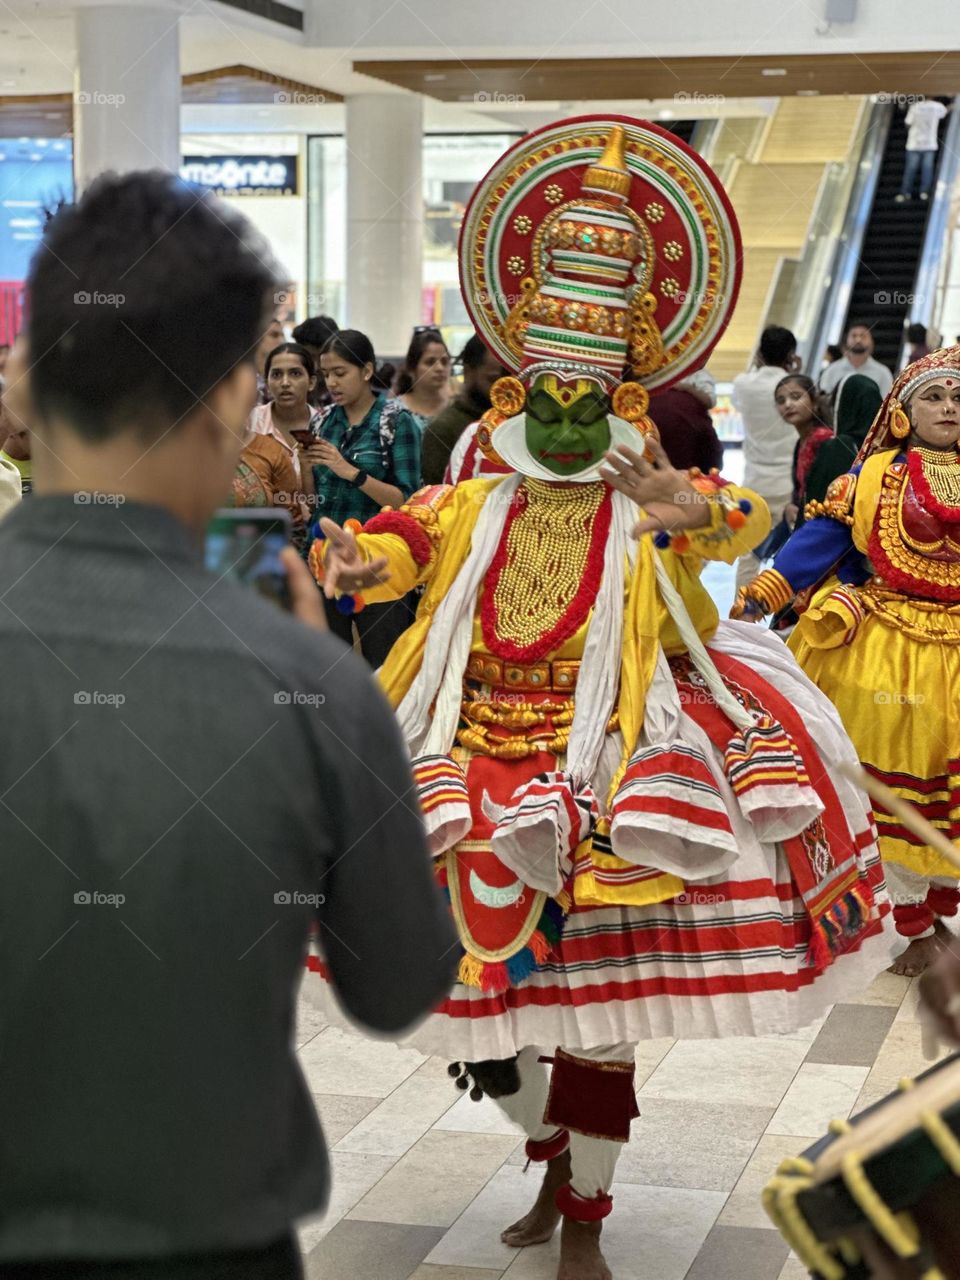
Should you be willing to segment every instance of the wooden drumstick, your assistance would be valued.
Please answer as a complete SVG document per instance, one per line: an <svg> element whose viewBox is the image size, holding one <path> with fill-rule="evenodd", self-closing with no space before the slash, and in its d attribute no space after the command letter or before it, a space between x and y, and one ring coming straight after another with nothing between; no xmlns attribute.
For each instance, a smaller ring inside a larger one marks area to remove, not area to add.
<svg viewBox="0 0 960 1280"><path fill-rule="evenodd" d="M887 811L900 820L902 825L938 852L960 872L960 849L941 832L931 825L913 805L896 795L891 789L868 773L860 766L845 761L839 763L837 767L842 774L865 791Z"/></svg>

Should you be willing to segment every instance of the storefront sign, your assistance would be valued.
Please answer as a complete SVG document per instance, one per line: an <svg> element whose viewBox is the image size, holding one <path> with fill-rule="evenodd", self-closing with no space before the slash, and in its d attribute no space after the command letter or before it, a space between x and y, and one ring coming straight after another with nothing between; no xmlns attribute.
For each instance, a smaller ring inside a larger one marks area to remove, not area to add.
<svg viewBox="0 0 960 1280"><path fill-rule="evenodd" d="M179 174L185 181L206 188L218 195L250 196L255 195L292 196L298 194L298 159L296 155L283 156L261 155L239 155L210 157L184 156Z"/></svg>

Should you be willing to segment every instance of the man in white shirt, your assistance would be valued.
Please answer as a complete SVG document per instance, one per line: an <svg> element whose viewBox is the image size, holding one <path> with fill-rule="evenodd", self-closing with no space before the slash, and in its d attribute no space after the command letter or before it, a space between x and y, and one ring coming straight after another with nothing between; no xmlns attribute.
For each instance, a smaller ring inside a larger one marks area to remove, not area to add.
<svg viewBox="0 0 960 1280"><path fill-rule="evenodd" d="M869 326L861 322L854 322L848 327L844 343L844 356L826 367L820 375L819 384L822 391L831 397L839 384L852 373L858 373L872 379L885 397L891 389L893 380L890 369L873 358L874 342Z"/></svg>
<svg viewBox="0 0 960 1280"><path fill-rule="evenodd" d="M938 101L922 99L911 104L906 115L908 130L904 171L900 190L895 199L898 203L910 200L918 170L921 170L920 199L926 201L933 186L935 165L935 156L938 149L938 131L939 123L947 113L948 108Z"/></svg>
<svg viewBox="0 0 960 1280"><path fill-rule="evenodd" d="M732 400L743 421L744 485L761 495L768 505L774 526L780 521L784 507L791 501L793 488L792 461L797 438L795 428L781 418L774 401L775 388L782 379L799 368L796 353L796 339L789 330L779 326L769 326L762 333L754 367L734 378ZM739 558L737 570L737 587L743 586L759 572L758 559L752 554Z"/></svg>

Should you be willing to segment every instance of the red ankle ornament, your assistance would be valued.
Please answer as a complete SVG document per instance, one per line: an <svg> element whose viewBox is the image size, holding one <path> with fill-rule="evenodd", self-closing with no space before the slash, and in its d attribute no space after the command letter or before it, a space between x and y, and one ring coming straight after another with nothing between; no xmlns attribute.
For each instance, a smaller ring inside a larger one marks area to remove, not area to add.
<svg viewBox="0 0 960 1280"><path fill-rule="evenodd" d="M584 1223L599 1222L612 1212L613 1201L611 1196L600 1192L595 1198L589 1199L581 1196L572 1189L571 1185L567 1183L558 1188L555 1197L556 1206L563 1216L577 1222Z"/></svg>
<svg viewBox="0 0 960 1280"><path fill-rule="evenodd" d="M570 1140L567 1130L560 1129L553 1137L539 1141L528 1139L525 1146L525 1153L529 1161L536 1162L545 1162L560 1156L568 1149Z"/></svg>

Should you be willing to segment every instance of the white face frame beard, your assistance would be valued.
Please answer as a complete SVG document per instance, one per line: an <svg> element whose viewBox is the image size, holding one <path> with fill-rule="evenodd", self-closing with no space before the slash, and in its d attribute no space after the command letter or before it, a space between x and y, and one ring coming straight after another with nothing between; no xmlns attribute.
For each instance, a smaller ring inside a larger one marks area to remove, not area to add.
<svg viewBox="0 0 960 1280"><path fill-rule="evenodd" d="M603 459L584 470L575 474L562 476L551 470L529 452L526 442L526 415L521 413L501 423L494 431L492 444L497 453L511 469L526 477L558 484L569 483L592 483L601 479L600 468L603 464ZM632 423L611 414L607 418L610 429L610 449L625 445L639 452L646 448L643 433Z"/></svg>

